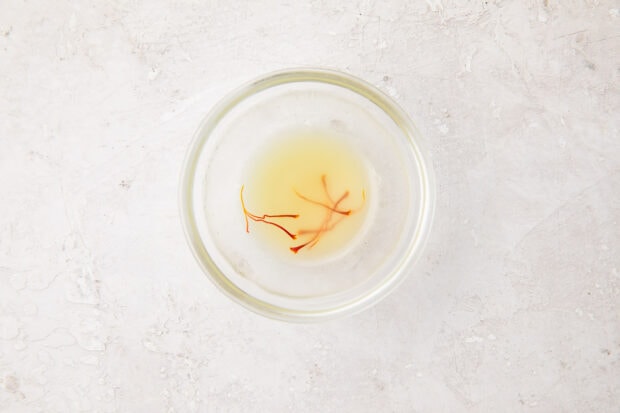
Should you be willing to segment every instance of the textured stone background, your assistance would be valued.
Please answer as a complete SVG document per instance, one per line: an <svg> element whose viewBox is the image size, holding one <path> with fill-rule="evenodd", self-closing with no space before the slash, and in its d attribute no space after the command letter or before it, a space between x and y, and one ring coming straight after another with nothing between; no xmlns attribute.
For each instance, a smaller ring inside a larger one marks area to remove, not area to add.
<svg viewBox="0 0 620 413"><path fill-rule="evenodd" d="M4 0L0 5L0 412L224 412L228 411L319 412L617 412L620 402L620 2L603 0L477 1L454 0L337 2L124 0L90 1ZM238 84L269 70L302 65L330 66L363 77L400 101L425 135L434 158L438 185L437 223L423 259L403 287L374 308L353 317L318 325L291 325L262 318L234 305L206 280L187 249L177 213L177 184L184 152L198 123L214 102Z"/></svg>

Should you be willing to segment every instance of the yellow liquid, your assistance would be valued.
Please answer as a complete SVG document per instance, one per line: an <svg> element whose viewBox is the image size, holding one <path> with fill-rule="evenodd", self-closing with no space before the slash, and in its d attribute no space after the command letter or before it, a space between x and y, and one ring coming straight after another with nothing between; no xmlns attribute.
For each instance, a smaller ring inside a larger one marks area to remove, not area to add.
<svg viewBox="0 0 620 413"><path fill-rule="evenodd" d="M284 137L276 140L258 153L254 161L248 165L247 180L244 185L242 195L247 214L258 217L259 221L254 220L248 215L249 233L263 243L296 259L324 257L341 251L355 239L363 224L369 196L367 176L363 161L354 149L350 147L337 137L315 132L304 132ZM281 229L260 219L276 223L294 235L295 240ZM271 215L289 214L297 217L263 217L264 214Z"/></svg>

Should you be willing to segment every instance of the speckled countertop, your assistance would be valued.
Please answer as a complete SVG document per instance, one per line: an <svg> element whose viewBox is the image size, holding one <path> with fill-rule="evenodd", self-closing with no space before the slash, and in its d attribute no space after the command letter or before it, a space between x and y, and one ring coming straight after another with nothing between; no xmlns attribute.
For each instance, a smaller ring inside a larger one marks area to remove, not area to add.
<svg viewBox="0 0 620 413"><path fill-rule="evenodd" d="M469 1L459 0L330 2L149 0L77 1L7 0L0 7L0 412L616 412L620 403L620 1ZM438 187L437 222L422 260L402 287L374 308L352 317L318 325L293 325L261 318L235 305L205 279L186 246L177 212L178 177L185 150L197 125L214 102L238 84L267 71L299 65L328 66L360 76L394 97L411 115L426 139L435 163Z"/></svg>

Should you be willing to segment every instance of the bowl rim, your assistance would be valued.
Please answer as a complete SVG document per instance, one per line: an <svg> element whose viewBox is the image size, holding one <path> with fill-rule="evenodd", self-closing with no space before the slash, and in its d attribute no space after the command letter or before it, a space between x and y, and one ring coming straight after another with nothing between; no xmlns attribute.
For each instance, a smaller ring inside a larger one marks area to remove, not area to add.
<svg viewBox="0 0 620 413"><path fill-rule="evenodd" d="M235 302L256 313L270 318L287 321L304 322L327 320L359 312L377 303L400 285L408 275L413 265L419 258L428 239L435 212L435 179L429 152L426 149L421 135L405 111L391 98L374 86L363 80L352 75L332 69L305 67L280 70L266 73L244 84L228 93L209 110L194 133L182 166L178 195L180 216L186 240L194 257L205 274L216 287ZM278 306L258 298L244 291L234 283L220 270L211 257L202 241L195 220L193 191L197 164L201 151L210 135L224 117L238 104L248 97L272 87L299 82L316 82L345 88L367 99L391 118L406 137L416 156L421 184L421 195L419 216L413 240L410 244L406 255L392 272L382 279L375 288L344 303L326 309L305 311Z"/></svg>

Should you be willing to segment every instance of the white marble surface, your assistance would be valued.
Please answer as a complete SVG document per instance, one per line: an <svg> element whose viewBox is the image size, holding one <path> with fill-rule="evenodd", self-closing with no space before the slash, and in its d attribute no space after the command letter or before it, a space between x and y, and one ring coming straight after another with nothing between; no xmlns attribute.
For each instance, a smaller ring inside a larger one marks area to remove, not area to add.
<svg viewBox="0 0 620 413"><path fill-rule="evenodd" d="M4 412L545 412L617 412L620 405L620 2L607 0L473 1L458 0L333 2L132 0L80 1L7 0L0 4L0 409ZM374 308L350 318L317 325L292 325L261 318L233 304L205 279L186 247L177 212L177 182L185 150L203 114L229 89L268 70L301 65L329 66L361 76L396 98L417 123L434 157L439 189L437 220L428 248L414 275L396 292Z"/></svg>

